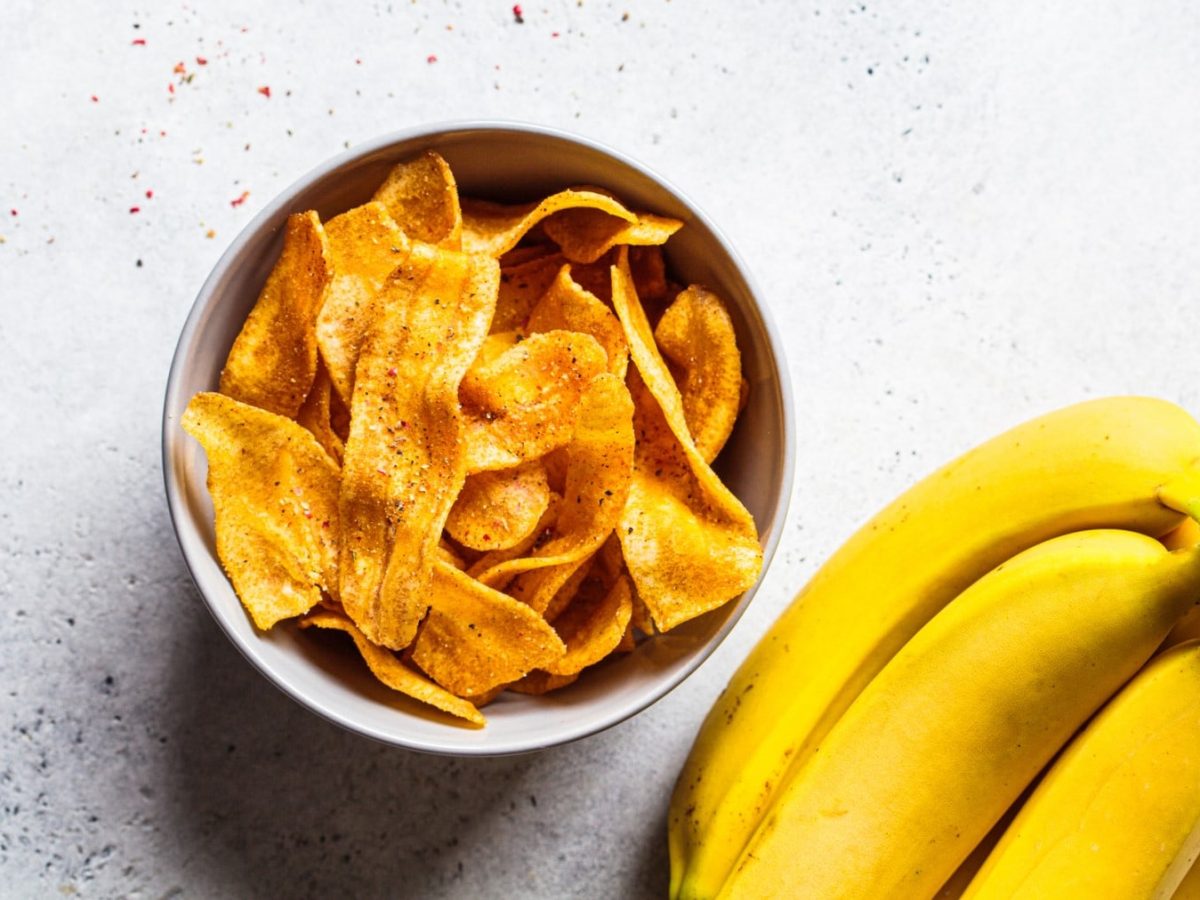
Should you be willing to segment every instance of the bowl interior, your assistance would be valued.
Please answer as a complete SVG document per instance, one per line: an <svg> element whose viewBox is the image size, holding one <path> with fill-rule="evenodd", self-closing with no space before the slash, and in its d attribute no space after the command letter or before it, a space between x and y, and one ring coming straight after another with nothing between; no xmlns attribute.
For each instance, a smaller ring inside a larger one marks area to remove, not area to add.
<svg viewBox="0 0 1200 900"><path fill-rule="evenodd" d="M221 260L199 296L183 332L172 368L164 415L164 463L168 497L180 545L197 584L219 623L242 652L281 688L322 715L371 737L420 750L460 754L504 754L553 745L598 731L650 705L695 669L730 629L755 592L639 646L635 652L586 672L573 686L541 697L504 694L485 709L489 726L477 731L376 684L343 636L302 633L286 623L265 634L256 632L217 562L203 451L177 424L192 394L216 388L224 359L280 250L283 221L290 212L316 208L323 220L369 199L394 162L430 147L439 151L451 165L463 195L510 201L534 199L575 183L606 187L629 206L681 218L686 225L665 246L670 268L679 282L707 284L728 301L750 387L748 403L715 468L756 519L768 562L782 528L790 486L792 457L786 365L732 251L698 212L639 166L588 143L532 128L508 126L459 128L387 138L333 160L288 189L251 223Z"/></svg>

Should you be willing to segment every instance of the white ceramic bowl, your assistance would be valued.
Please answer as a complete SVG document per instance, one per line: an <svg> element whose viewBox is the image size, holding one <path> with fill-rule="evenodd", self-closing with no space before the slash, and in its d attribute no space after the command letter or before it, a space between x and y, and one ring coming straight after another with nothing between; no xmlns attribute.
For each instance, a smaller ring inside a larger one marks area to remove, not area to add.
<svg viewBox="0 0 1200 900"><path fill-rule="evenodd" d="M448 159L463 195L513 201L537 198L576 183L607 187L628 206L680 218L686 225L665 245L669 264L678 281L710 285L727 301L734 321L750 390L748 403L715 468L756 518L768 564L779 540L790 492L794 452L791 392L780 337L737 255L713 224L665 180L621 154L585 139L546 128L506 122L473 122L419 127L376 139L322 164L279 195L238 236L202 287L180 336L167 387L163 424L163 464L169 508L183 555L203 599L231 641L270 680L304 706L346 728L378 740L426 752L462 755L502 755L548 747L598 732L650 706L693 672L727 635L755 593L754 589L718 610L643 643L632 653L588 671L571 687L540 697L505 694L486 708L488 726L475 731L375 683L348 641L305 633L285 623L265 634L255 631L217 561L204 453L178 426L191 395L216 388L224 359L280 250L282 225L291 212L315 208L323 220L369 199L393 163L431 147Z"/></svg>

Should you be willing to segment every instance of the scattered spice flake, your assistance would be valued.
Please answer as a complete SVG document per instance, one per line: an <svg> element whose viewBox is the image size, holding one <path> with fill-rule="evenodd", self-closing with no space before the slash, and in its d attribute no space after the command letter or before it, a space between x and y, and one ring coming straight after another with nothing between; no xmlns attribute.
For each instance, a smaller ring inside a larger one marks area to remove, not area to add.
<svg viewBox="0 0 1200 900"><path fill-rule="evenodd" d="M174 83L169 83L168 86L168 93L173 95L175 92L175 87Z"/></svg>
<svg viewBox="0 0 1200 900"><path fill-rule="evenodd" d="M132 46L146 46L146 40L143 38L136 38L131 41Z"/></svg>
<svg viewBox="0 0 1200 900"><path fill-rule="evenodd" d="M213 239L216 235L216 231L213 229L208 229L205 234L206 239Z"/></svg>
<svg viewBox="0 0 1200 900"><path fill-rule="evenodd" d="M429 64L433 64L438 61L438 57L434 54L430 54L427 58L426 62Z"/></svg>
<svg viewBox="0 0 1200 900"><path fill-rule="evenodd" d="M140 206L130 206L129 211L130 214L138 214L141 210Z"/></svg>
<svg viewBox="0 0 1200 900"><path fill-rule="evenodd" d="M517 24L524 24L523 11L520 4L517 4L512 7L512 12L514 19Z"/></svg>
<svg viewBox="0 0 1200 900"><path fill-rule="evenodd" d="M362 59L360 58L356 58L355 60L355 64L358 65L362 65Z"/></svg>
<svg viewBox="0 0 1200 900"><path fill-rule="evenodd" d="M152 199L154 193L152 189L149 189L145 191L145 197L148 199Z"/></svg>
<svg viewBox="0 0 1200 900"><path fill-rule="evenodd" d="M271 90L269 86L264 85L257 88L257 92L265 97L269 99L271 96Z"/></svg>
<svg viewBox="0 0 1200 900"><path fill-rule="evenodd" d="M19 215L18 211L16 208L12 208L11 210L10 208L10 214L13 218Z"/></svg>
<svg viewBox="0 0 1200 900"><path fill-rule="evenodd" d="M231 200L231 207L239 207L245 203L250 194L250 190L244 190L239 197Z"/></svg>
<svg viewBox="0 0 1200 900"><path fill-rule="evenodd" d="M97 95L93 94L90 97L92 103L98 103L99 99Z"/></svg>
<svg viewBox="0 0 1200 900"><path fill-rule="evenodd" d="M551 37L555 39L557 39L560 35L561 34L557 31L553 31L552 33L551 31Z"/></svg>
<svg viewBox="0 0 1200 900"><path fill-rule="evenodd" d="M172 70L174 74L182 74L186 73L186 69L185 65L183 61L178 61L175 65Z"/></svg>
<svg viewBox="0 0 1200 900"><path fill-rule="evenodd" d="M208 62L206 58L202 56L196 56L195 59L196 64L200 66L205 66Z"/></svg>

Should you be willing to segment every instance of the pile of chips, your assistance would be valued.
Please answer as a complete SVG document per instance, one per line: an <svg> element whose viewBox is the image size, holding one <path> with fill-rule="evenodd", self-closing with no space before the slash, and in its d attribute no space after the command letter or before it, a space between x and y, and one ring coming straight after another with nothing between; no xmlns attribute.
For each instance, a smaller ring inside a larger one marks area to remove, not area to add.
<svg viewBox="0 0 1200 900"><path fill-rule="evenodd" d="M387 686L477 726L485 722L479 708L505 689L536 695L572 683L583 670L738 596L757 580L763 559L753 518L709 467L731 433L746 391L730 316L721 299L704 287L671 284L660 248L682 223L629 209L596 188L566 190L531 204L509 206L460 198L450 166L432 151L397 165L371 201L322 223L311 210L288 218L280 257L228 355L218 392L195 395L181 424L207 451L218 557L258 629L298 617L299 626L348 632L371 671Z"/></svg>

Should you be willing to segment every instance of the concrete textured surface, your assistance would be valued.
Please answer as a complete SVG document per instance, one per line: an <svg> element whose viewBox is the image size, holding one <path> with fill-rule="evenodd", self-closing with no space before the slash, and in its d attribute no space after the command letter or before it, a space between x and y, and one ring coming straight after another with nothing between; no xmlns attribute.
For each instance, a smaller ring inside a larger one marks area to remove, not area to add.
<svg viewBox="0 0 1200 900"><path fill-rule="evenodd" d="M6 427L0 476L0 895L15 897L656 897L666 888L665 801L700 719L734 667L815 566L863 519L920 474L1005 426L1064 403L1113 392L1156 393L1199 411L1200 88L1195 69L1200 10L1195 3L1000 4L977 2L524 2L520 24L508 2L238 3L47 3L7 0L0 38L0 407ZM680 689L634 720L578 744L522 758L476 761L430 758L372 744L340 731L288 701L243 661L200 605L176 549L164 505L159 462L159 408L173 345L196 291L229 240L279 189L342 148L412 123L468 117L511 117L568 128L617 146L670 176L721 224L746 258L787 338L800 422L798 477L784 545L755 604L720 651Z"/></svg>

